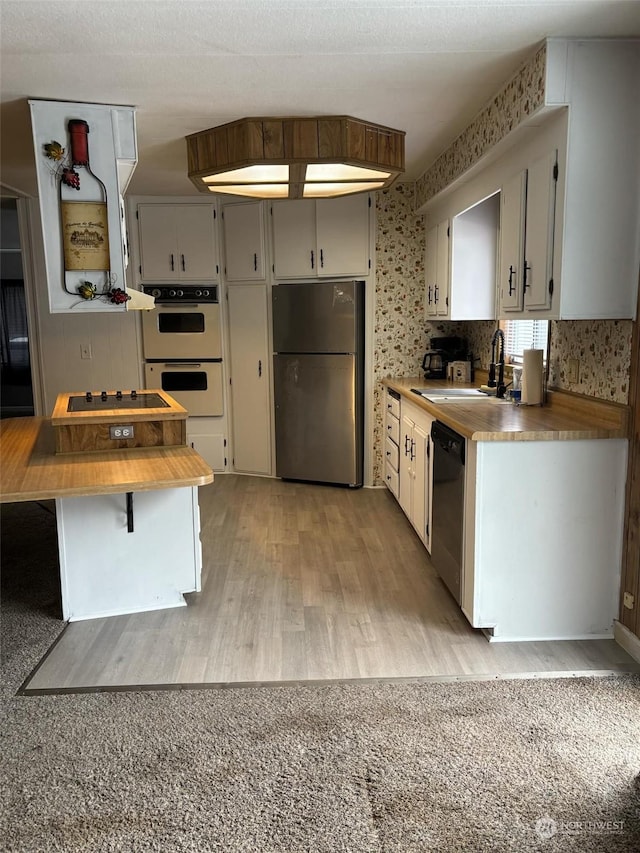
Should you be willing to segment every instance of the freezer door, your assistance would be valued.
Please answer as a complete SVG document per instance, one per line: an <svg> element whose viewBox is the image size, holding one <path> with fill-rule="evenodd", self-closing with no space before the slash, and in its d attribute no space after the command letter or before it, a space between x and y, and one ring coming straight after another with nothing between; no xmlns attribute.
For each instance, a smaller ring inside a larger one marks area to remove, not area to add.
<svg viewBox="0 0 640 853"><path fill-rule="evenodd" d="M356 358L352 355L306 355L274 355L276 453L276 475L283 478L306 480L357 486L362 485L362 437L359 394L356 390Z"/></svg>
<svg viewBox="0 0 640 853"><path fill-rule="evenodd" d="M273 341L274 353L348 353L360 350L363 320L364 281L346 281L275 285L272 289L273 329Z"/></svg>

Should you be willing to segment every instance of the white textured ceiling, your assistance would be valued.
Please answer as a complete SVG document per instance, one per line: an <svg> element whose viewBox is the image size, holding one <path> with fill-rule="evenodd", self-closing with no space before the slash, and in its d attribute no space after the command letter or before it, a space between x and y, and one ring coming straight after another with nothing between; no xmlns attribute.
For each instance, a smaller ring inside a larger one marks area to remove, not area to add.
<svg viewBox="0 0 640 853"><path fill-rule="evenodd" d="M33 156L26 98L135 105L137 109L139 163L128 191L134 194L195 195L196 191L186 177L185 135L246 116L347 114L406 131L407 179L421 174L546 36L614 37L640 34L640 0L439 0L140 0L48 0L44 2L1 0L2 183L31 193L35 190L32 169Z"/></svg>

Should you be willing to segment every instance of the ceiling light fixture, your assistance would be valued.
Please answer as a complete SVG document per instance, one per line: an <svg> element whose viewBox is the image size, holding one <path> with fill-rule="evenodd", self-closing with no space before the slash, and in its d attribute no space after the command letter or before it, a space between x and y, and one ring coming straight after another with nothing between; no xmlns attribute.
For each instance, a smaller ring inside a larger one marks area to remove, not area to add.
<svg viewBox="0 0 640 853"><path fill-rule="evenodd" d="M404 132L377 125L347 116L301 118L246 118L187 136L188 176L199 191L238 195L257 198L315 198L332 197L386 188L404 171Z"/></svg>

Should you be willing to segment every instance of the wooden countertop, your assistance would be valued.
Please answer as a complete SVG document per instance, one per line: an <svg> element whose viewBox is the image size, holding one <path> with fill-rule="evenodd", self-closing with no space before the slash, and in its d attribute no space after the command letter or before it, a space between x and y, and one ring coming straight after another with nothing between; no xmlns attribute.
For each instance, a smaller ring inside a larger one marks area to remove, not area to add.
<svg viewBox="0 0 640 853"><path fill-rule="evenodd" d="M110 494L204 485L213 482L212 470L193 448L184 446L76 453L55 455L54 430L49 419L40 417L0 420L0 502L14 502L66 497Z"/></svg>
<svg viewBox="0 0 640 853"><path fill-rule="evenodd" d="M511 403L489 398L478 401L466 402L432 403L412 392L410 388L478 388L480 383L470 384L452 383L444 381L429 381L416 377L383 378L383 385L396 391L403 397L469 439L476 441L544 441L625 438L629 438L629 407L621 404L612 403L567 392L549 391L547 403L543 406L517 406Z"/></svg>

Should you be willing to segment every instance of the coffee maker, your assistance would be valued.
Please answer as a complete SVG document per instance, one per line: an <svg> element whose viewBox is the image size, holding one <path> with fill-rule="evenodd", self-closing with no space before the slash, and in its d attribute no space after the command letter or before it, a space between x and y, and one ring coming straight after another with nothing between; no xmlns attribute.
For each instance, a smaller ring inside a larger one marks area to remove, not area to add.
<svg viewBox="0 0 640 853"><path fill-rule="evenodd" d="M430 341L431 350L424 355L422 366L425 379L442 379L446 378L448 364L454 361L467 359L467 343L464 338L453 336L433 338Z"/></svg>

